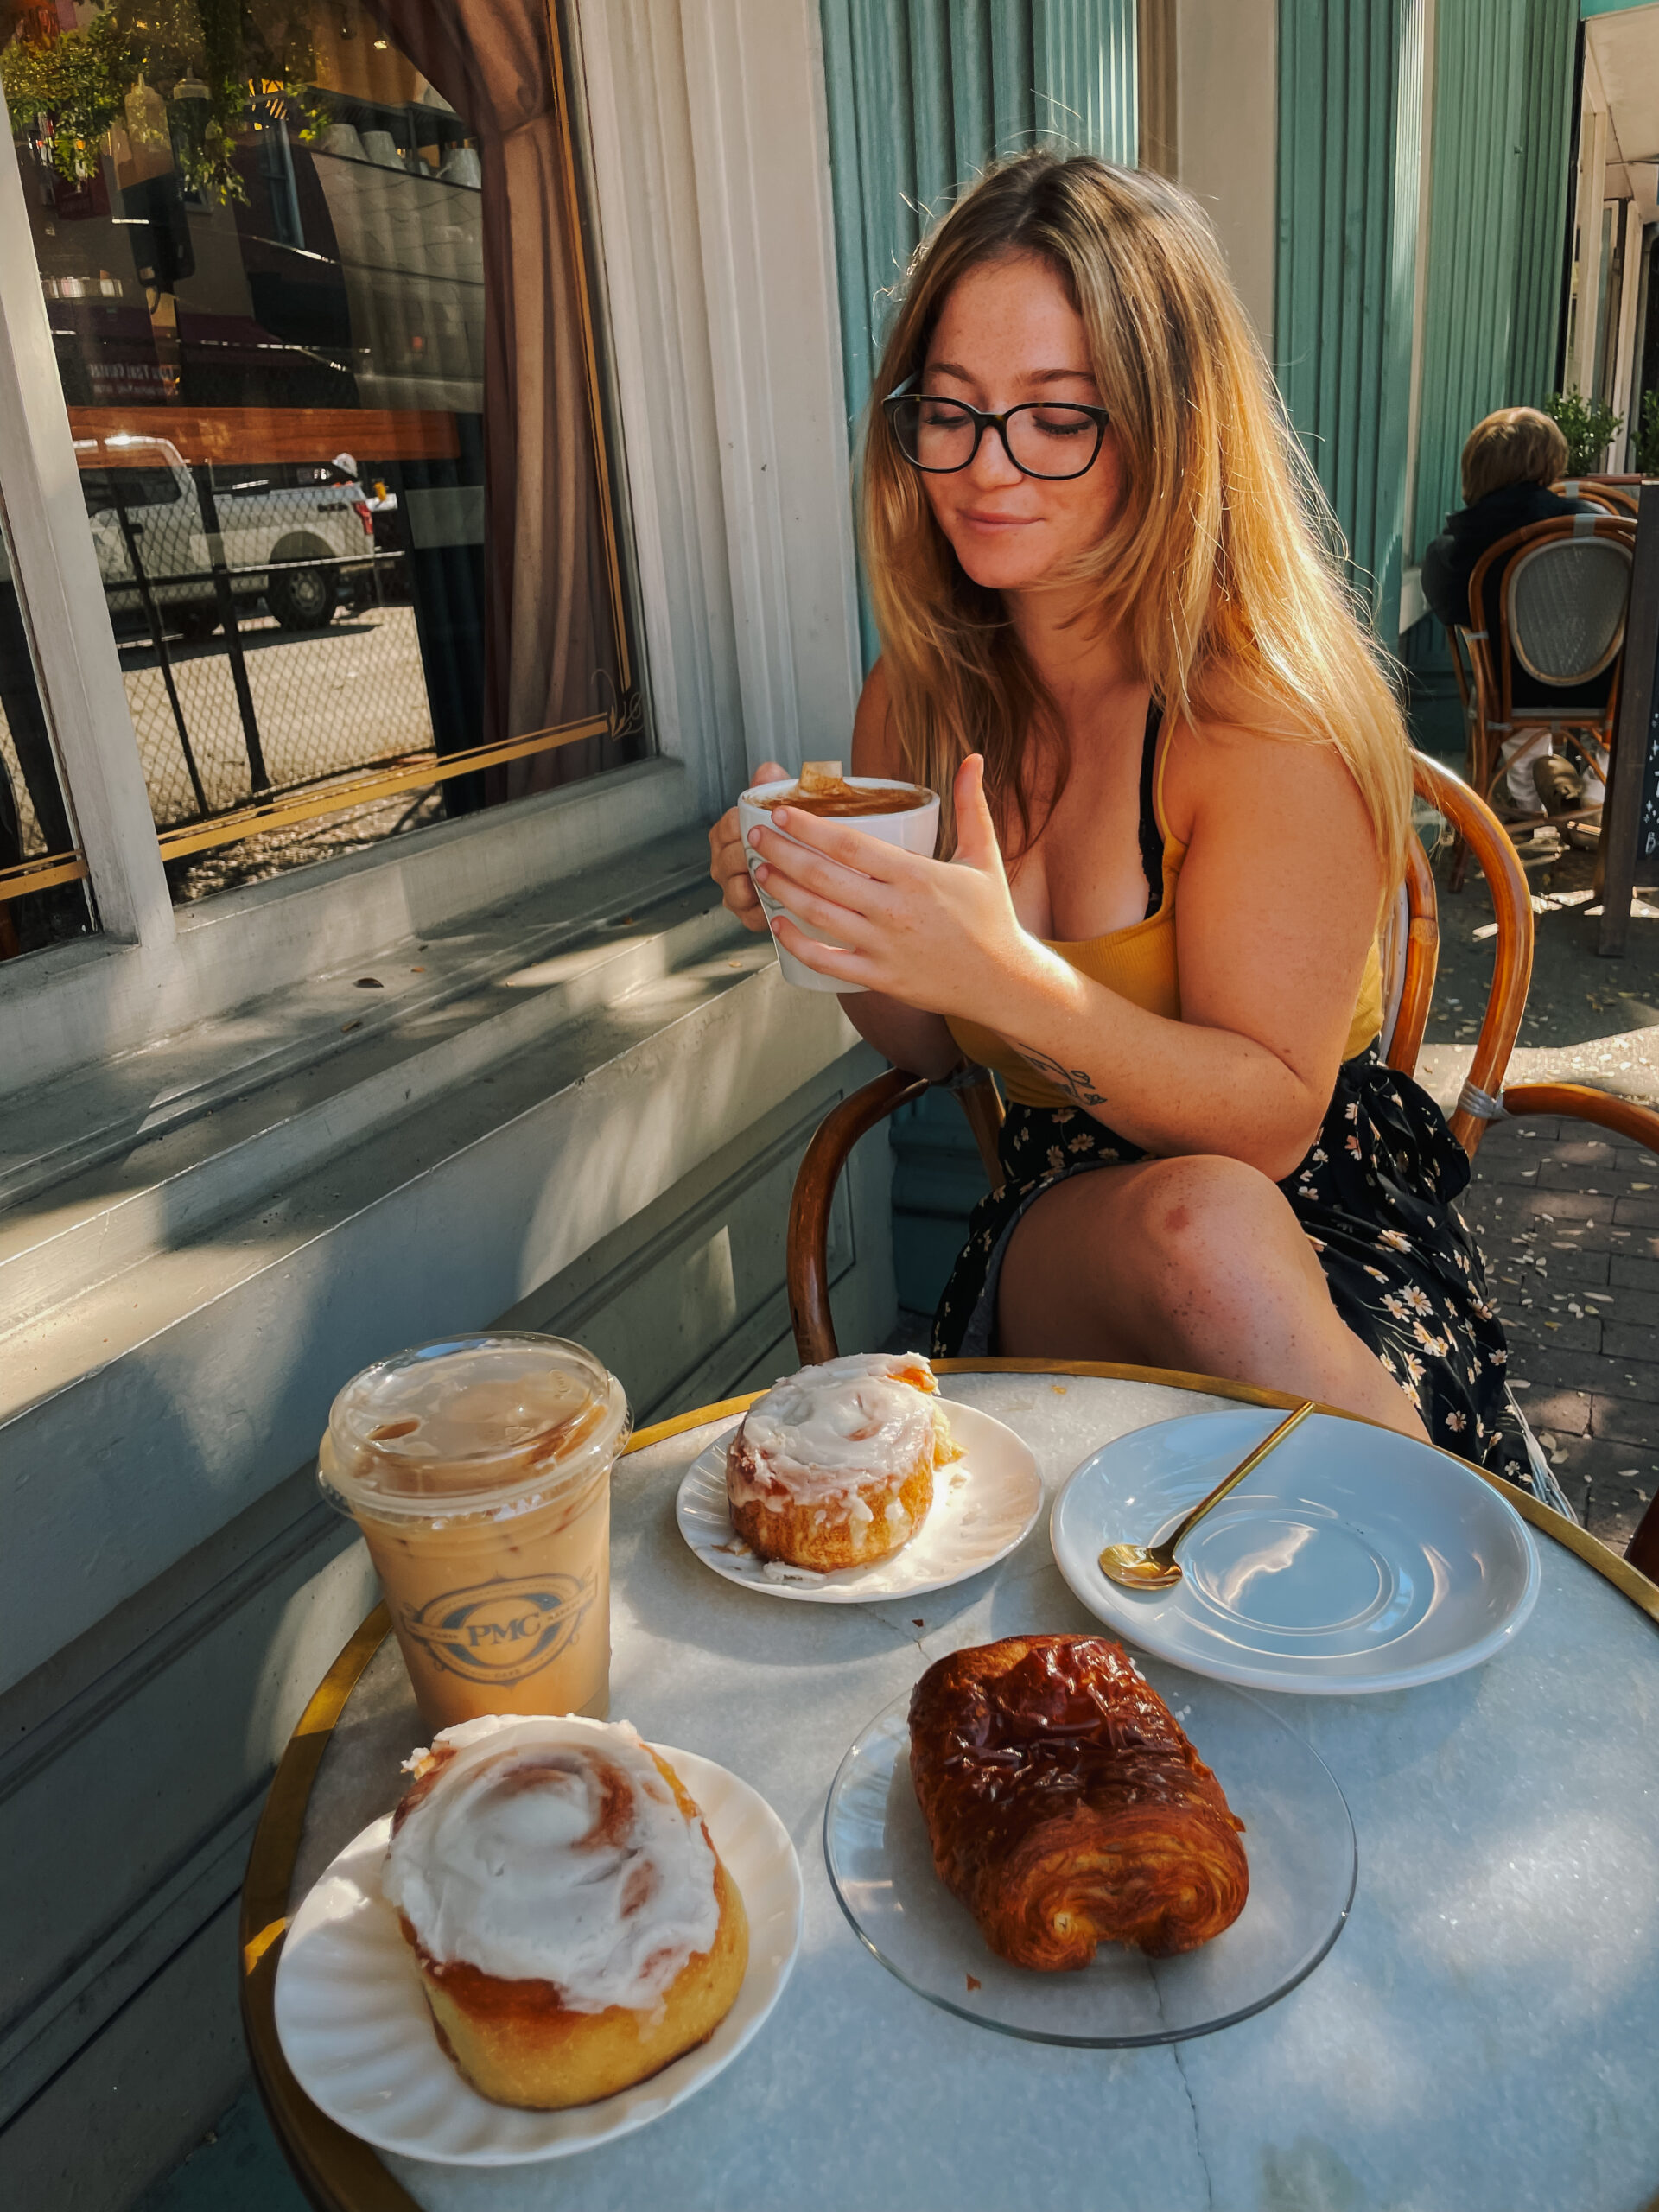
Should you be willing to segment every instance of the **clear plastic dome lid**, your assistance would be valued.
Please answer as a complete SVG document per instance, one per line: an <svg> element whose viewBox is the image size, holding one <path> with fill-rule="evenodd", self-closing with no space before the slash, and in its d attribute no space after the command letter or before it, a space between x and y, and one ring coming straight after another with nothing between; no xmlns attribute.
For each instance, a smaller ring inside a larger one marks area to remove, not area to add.
<svg viewBox="0 0 1659 2212"><path fill-rule="evenodd" d="M571 1488L610 1462L625 1444L632 1422L625 1394L618 1379L581 1346L563 1339L525 1332L499 1332L443 1339L411 1349L361 1371L334 1400L320 1455L319 1480L324 1493L343 1510L391 1519L431 1519L480 1512L505 1515L524 1510Z"/></svg>

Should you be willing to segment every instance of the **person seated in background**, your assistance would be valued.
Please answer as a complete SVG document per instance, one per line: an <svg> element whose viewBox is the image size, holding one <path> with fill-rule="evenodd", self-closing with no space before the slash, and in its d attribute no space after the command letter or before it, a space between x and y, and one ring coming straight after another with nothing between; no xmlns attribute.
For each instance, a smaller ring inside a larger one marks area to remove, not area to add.
<svg viewBox="0 0 1659 2212"><path fill-rule="evenodd" d="M1556 422L1535 408L1510 407L1485 416L1470 433L1462 451L1460 469L1464 508L1447 516L1445 529L1425 550L1421 566L1422 594L1432 612L1448 629L1471 626L1470 584L1482 555L1503 537L1539 522L1599 510L1587 501L1562 497L1548 488L1567 472L1568 454L1566 439ZM1599 777L1577 775L1571 763L1553 753L1548 731L1541 730L1506 740L1502 747L1508 798L1516 812L1542 815L1548 799L1559 807L1601 804L1604 794ZM1605 707L1614 677L1611 667L1571 696L1541 683L1517 664L1512 671L1512 701L1516 707ZM1499 572L1496 564L1485 583L1484 628L1495 636L1499 612Z"/></svg>

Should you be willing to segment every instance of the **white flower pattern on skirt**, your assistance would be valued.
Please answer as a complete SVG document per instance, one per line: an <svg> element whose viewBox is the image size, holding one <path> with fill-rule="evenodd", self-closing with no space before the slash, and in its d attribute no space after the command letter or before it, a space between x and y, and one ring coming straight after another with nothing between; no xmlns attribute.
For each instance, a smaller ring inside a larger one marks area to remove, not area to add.
<svg viewBox="0 0 1659 2212"><path fill-rule="evenodd" d="M1386 1067L1373 1048L1344 1065L1321 1128L1305 1160L1280 1185L1317 1253L1339 1315L1400 1383L1438 1444L1525 1485L1526 1454L1505 1395L1506 1344L1486 1287L1483 1259L1454 1204L1470 1182L1469 1163L1435 1105L1414 1083ZM1031 1199L1071 1174L1147 1157L1139 1147L1072 1109L1010 1107L999 1144L1004 1180L975 1210L968 1246L957 1261L935 1319L932 1350L939 1357L995 1348L995 1301L1002 1244ZM1061 1148L1056 1131L1076 1121L1080 1126Z"/></svg>

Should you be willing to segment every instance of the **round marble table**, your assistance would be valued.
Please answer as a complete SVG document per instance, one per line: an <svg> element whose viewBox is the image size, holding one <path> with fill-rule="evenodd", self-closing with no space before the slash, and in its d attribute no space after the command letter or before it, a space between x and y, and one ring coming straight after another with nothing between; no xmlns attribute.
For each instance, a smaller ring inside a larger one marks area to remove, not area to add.
<svg viewBox="0 0 1659 2212"><path fill-rule="evenodd" d="M1359 1888L1348 1928L1312 1978L1258 2017L1185 2045L1104 2053L1010 2041L934 2009L883 1970L845 1923L826 1878L819 1834L827 1789L847 1745L939 1654L1009 1632L1097 1627L1059 1580L1043 1521L999 1568L926 1599L861 1606L793 1605L728 1585L697 1564L674 1525L677 1481L737 1400L643 1433L617 1469L613 1503L613 1713L731 1768L765 1794L793 1835L807 1889L804 1948L784 1999L756 2041L708 2088L639 2133L557 2163L480 2171L378 2157L316 2111L287 2071L271 2024L271 1986L286 1916L337 1850L401 1794L400 1761L423 1734L383 1610L365 1622L311 1702L275 1779L244 1887L243 2008L256 2075L283 2145L313 2201L333 2212L529 2212L529 2207L794 2207L1185 2212L1185 2208L1407 2212L1630 2212L1659 2187L1659 1592L1580 1530L1522 1500L1542 1539L1542 1593L1516 1645L1482 1669L1395 1695L1268 1700L1327 1761L1349 1799L1359 1839ZM946 1392L996 1415L1030 1442L1050 1492L1101 1442L1172 1414L1272 1395L1138 1370L983 1362L950 1373Z"/></svg>

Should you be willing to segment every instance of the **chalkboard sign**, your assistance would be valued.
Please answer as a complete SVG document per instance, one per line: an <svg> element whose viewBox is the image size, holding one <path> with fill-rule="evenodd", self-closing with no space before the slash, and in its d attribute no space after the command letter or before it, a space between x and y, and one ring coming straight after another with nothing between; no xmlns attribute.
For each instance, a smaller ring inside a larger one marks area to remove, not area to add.
<svg viewBox="0 0 1659 2212"><path fill-rule="evenodd" d="M1618 715L1600 848L1602 906L1597 950L1605 956L1624 954L1638 868L1649 883L1659 879L1659 481L1642 485Z"/></svg>
<svg viewBox="0 0 1659 2212"><path fill-rule="evenodd" d="M1659 854L1659 707L1649 713L1636 844L1638 872L1642 863L1652 863ZM1656 671L1655 690L1659 694L1659 670ZM1650 883L1654 879L1650 874L1644 878Z"/></svg>

